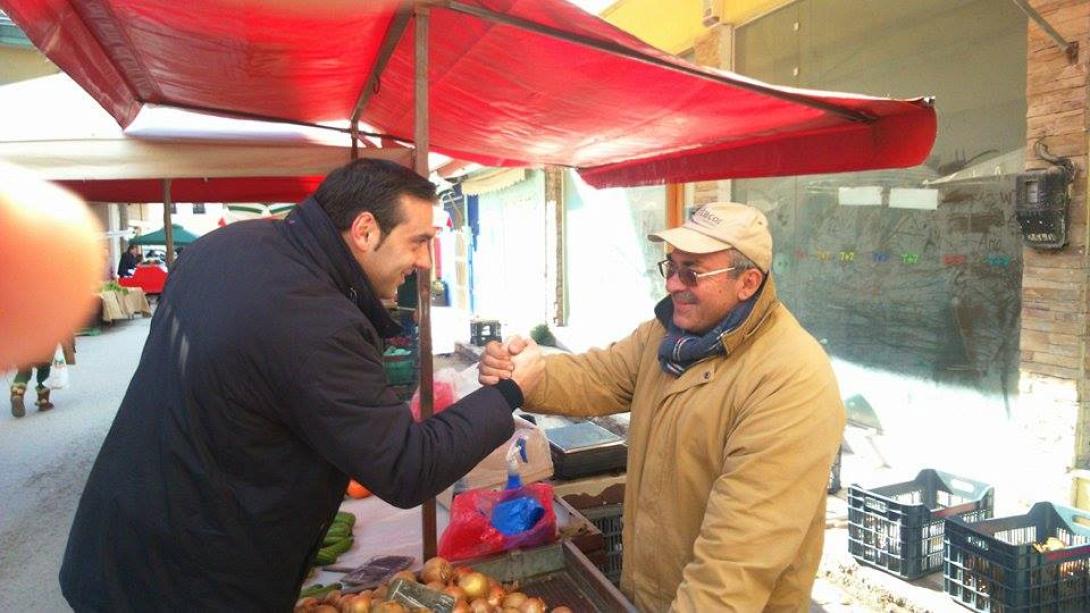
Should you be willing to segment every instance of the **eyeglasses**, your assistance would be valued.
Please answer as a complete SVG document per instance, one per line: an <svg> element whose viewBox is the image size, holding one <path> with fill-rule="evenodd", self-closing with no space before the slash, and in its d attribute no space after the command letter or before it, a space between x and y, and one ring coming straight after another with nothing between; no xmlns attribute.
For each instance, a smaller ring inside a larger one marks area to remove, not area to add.
<svg viewBox="0 0 1090 613"><path fill-rule="evenodd" d="M735 270L736 267L731 267L704 272L699 273L687 266L682 265L680 266L670 259L664 259L658 263L658 269L663 278L668 279L676 273L679 279L685 286L690 287L696 286L701 278L724 273L730 271Z"/></svg>

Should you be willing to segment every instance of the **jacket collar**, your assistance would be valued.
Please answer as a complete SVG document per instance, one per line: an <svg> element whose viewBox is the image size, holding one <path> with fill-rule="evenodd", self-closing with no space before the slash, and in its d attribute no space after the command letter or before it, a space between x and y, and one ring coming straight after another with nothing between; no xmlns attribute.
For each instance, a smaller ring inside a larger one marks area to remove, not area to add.
<svg viewBox="0 0 1090 613"><path fill-rule="evenodd" d="M284 226L289 237L298 248L321 269L329 275L330 279L340 292L353 302L368 319L384 339L401 333L401 328L391 317L375 293L364 272L349 250L343 238L321 206L311 197L303 202L285 219Z"/></svg>
<svg viewBox="0 0 1090 613"><path fill-rule="evenodd" d="M756 333L773 312L779 302L773 277L770 271L767 275L753 308L744 322L721 336L720 339L728 356L750 337Z"/></svg>

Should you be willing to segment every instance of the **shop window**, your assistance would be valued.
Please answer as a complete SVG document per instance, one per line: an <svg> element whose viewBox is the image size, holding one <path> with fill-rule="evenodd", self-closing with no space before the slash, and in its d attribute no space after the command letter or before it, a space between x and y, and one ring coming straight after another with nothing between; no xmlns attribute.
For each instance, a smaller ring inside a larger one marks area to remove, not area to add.
<svg viewBox="0 0 1090 613"><path fill-rule="evenodd" d="M732 198L760 207L768 214L776 245L774 266L780 297L833 356L869 367L990 392L1011 394L1017 373L1022 260L1018 230L1010 201L1014 173L1022 170L1026 106L1026 17L1012 4L978 0L921 0L901 3L864 0L801 0L738 29L735 40L735 69L742 74L774 83L892 97L935 96L939 122L938 140L927 163L911 169L733 181Z"/></svg>

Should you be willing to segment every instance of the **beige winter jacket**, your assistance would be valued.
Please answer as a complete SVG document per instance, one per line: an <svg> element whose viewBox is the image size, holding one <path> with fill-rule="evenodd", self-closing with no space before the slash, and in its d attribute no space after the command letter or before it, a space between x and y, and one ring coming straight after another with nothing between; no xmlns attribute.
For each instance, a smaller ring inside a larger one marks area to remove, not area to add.
<svg viewBox="0 0 1090 613"><path fill-rule="evenodd" d="M826 353L778 300L770 277L747 321L721 339L728 354L698 362L676 378L661 371L656 352L666 331L656 319L640 325L633 334L605 349L578 355L549 355L544 379L526 399L527 408L535 412L590 416L631 410L627 481L624 508L622 589L642 611L806 611L824 537L825 492L831 464L842 436L846 416Z"/></svg>

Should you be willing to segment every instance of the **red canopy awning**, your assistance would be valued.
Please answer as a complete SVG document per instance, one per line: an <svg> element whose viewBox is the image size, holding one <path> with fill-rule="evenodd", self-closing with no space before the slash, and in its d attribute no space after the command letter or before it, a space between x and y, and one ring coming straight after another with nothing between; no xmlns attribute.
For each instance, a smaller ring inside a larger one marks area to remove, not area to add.
<svg viewBox="0 0 1090 613"><path fill-rule="evenodd" d="M425 3L431 8L429 71L430 147L450 156L487 165L550 164L577 167L590 184L601 187L729 178L837 172L918 165L928 156L937 130L934 110L926 100L894 100L774 87L727 72L694 66L657 50L563 0L438 0ZM46 55L91 93L123 126L132 121L144 102L347 129L355 117L382 133L411 142L413 131L413 22L410 3L375 0L277 0L0 0L0 5Z"/></svg>
<svg viewBox="0 0 1090 613"><path fill-rule="evenodd" d="M170 185L171 201L179 202L300 202L315 191L324 177L221 177L205 179L190 178L172 179ZM149 179L127 180L61 180L55 182L78 194L88 202L122 202L131 203L164 202L164 187L162 181Z"/></svg>

